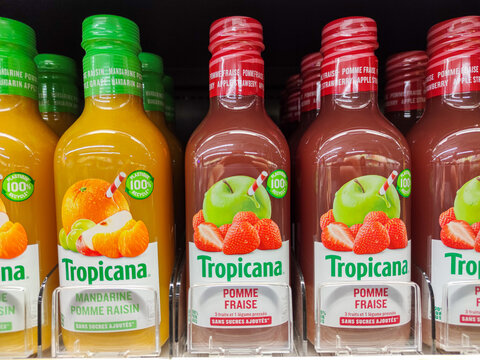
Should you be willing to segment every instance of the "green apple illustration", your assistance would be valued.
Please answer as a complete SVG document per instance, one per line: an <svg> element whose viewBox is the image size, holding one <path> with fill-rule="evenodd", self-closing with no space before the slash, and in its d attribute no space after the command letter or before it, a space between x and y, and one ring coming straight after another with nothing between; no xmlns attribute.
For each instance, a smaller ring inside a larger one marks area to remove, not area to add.
<svg viewBox="0 0 480 360"><path fill-rule="evenodd" d="M361 224L368 213L372 211L382 211L386 213L389 218L399 218L401 207L399 197L397 191L393 185L388 188L385 195L380 195L379 190L386 181L386 178L378 175L366 175L354 179L346 183L336 192L333 205L333 213L335 221L343 223L348 226L356 224Z"/></svg>
<svg viewBox="0 0 480 360"><path fill-rule="evenodd" d="M212 223L219 227L223 225L232 223L234 216L241 211L252 211L260 218L271 218L271 203L268 192L261 184L252 196L248 195L248 190L255 180L254 178L247 176L233 176L221 180L214 184L210 188L205 194L203 205L203 213L206 222Z"/></svg>
<svg viewBox="0 0 480 360"><path fill-rule="evenodd" d="M470 224L480 221L480 177L477 177L465 183L457 192L454 202L454 209L455 217L460 220L464 220Z"/></svg>

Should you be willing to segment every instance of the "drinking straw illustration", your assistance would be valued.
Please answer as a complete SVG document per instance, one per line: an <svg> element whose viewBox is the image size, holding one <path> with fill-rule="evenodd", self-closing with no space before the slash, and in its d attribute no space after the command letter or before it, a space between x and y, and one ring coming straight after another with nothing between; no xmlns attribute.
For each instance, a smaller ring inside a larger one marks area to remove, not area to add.
<svg viewBox="0 0 480 360"><path fill-rule="evenodd" d="M114 193L120 186L123 181L126 177L126 175L124 172L120 172L113 182L107 190L105 195L106 195L107 198L112 198Z"/></svg>
<svg viewBox="0 0 480 360"><path fill-rule="evenodd" d="M387 190L394 181L398 175L398 172L394 170L389 176L386 181L379 190L379 195L383 196L384 195L385 195Z"/></svg>
<svg viewBox="0 0 480 360"><path fill-rule="evenodd" d="M262 183L267 178L268 174L266 171L262 171L255 181L250 187L248 190L248 195L253 196L255 192Z"/></svg>

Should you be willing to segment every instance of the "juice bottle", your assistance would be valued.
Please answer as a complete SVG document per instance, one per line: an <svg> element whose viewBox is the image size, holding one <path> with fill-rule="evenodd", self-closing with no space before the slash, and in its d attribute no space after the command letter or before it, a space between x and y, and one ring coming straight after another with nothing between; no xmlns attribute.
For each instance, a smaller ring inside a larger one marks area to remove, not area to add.
<svg viewBox="0 0 480 360"><path fill-rule="evenodd" d="M143 80L143 92L144 108L148 117L159 129L162 133L169 147L172 163L173 184L174 194L175 228L176 240L177 247L183 248L185 243L183 242L185 218L184 209L184 158L182 145L173 133L167 126L165 119L165 89L162 81L163 73L163 61L160 56L150 53L143 52L138 56L142 64Z"/></svg>
<svg viewBox="0 0 480 360"><path fill-rule="evenodd" d="M53 54L39 54L35 58L38 71L39 93L39 108L42 117L49 127L60 137L70 125L71 126L78 116L79 110L79 98L77 84L77 80L76 65L73 59L65 56Z"/></svg>
<svg viewBox="0 0 480 360"><path fill-rule="evenodd" d="M0 196L0 287L20 287L26 289L26 293L0 291L0 353L23 353L26 346L36 352L37 342L37 322L38 318L37 303L41 282L57 263L55 245L55 210L53 178L53 155L57 138L42 120L38 111L37 72L34 61L36 50L34 30L28 26L15 20L0 18L0 120L2 124L0 132L0 169L2 194ZM42 342L48 348L50 343L50 306L44 306L45 312L42 317ZM24 308L28 308L30 315L25 328ZM27 330L27 342L25 335Z"/></svg>
<svg viewBox="0 0 480 360"><path fill-rule="evenodd" d="M472 345L480 342L480 331L478 319L477 295L473 286L456 287L449 283L478 280L479 240L478 232L480 219L478 206L480 199L479 183L480 169L480 86L478 81L480 68L480 16L469 16L448 20L437 24L428 31L427 50L429 57L425 84L427 101L424 115L407 135L411 146L413 159L412 169L414 173L413 215L414 262L422 268L430 278L434 294L437 341L443 346L447 341L444 335L447 309L449 314L449 341L458 344L468 339ZM448 309L443 308L443 299L447 289L452 293ZM423 318L424 332L432 325L430 315Z"/></svg>
<svg viewBox="0 0 480 360"><path fill-rule="evenodd" d="M280 116L279 126L285 136L289 137L296 128L300 119L300 93L302 81L300 74L296 74L291 76L287 80L286 85L285 92L282 96L282 104Z"/></svg>
<svg viewBox="0 0 480 360"><path fill-rule="evenodd" d="M405 135L422 115L425 107L425 101L424 86L425 72L428 58L424 51L408 51L393 55L387 60L386 67L386 74L387 82L385 90L385 116Z"/></svg>
<svg viewBox="0 0 480 360"><path fill-rule="evenodd" d="M173 78L168 75L163 75L163 84L165 91L165 117L166 123L168 128L173 132L175 131L175 110L174 91L174 87Z"/></svg>
<svg viewBox="0 0 480 360"><path fill-rule="evenodd" d="M293 162L296 148L303 134L311 123L315 120L319 112L321 103L321 73L320 68L323 57L321 53L317 51L317 53L308 54L302 59L301 66L301 79L302 79L300 95L300 122L298 127L288 139Z"/></svg>
<svg viewBox="0 0 480 360"><path fill-rule="evenodd" d="M305 279L307 292L307 330L309 340L319 347L356 346L376 347L391 344L408 336L410 324L410 311L400 305L410 297L381 282L378 286L360 286L362 281L410 281L410 243L409 238L410 204L410 186L401 186L403 178L410 180L410 153L405 140L398 130L382 116L377 103L377 83L378 65L374 50L378 47L376 22L366 17L348 17L333 21L325 26L322 32L321 107L319 115L304 134L297 149L295 164L298 256ZM358 281L360 285L352 287L322 288L326 283L340 283ZM320 338L316 334L316 326L321 326ZM323 306L317 310L319 297ZM370 267L376 271L364 271Z"/></svg>
<svg viewBox="0 0 480 360"><path fill-rule="evenodd" d="M55 154L55 186L59 240L58 246L60 279L60 286L96 286L90 290L69 291L61 295L62 336L67 350L90 351L152 351L155 343L151 341L155 333L155 307L160 307L160 344L164 343L168 336L168 293L174 253L171 166L167 142L157 128L147 117L143 109L141 64L138 58L140 51L139 30L136 24L125 18L109 15L96 15L85 19L82 26L83 37L82 46L86 52L83 62L85 92L85 108L78 120L69 128L59 141ZM139 289L118 290L124 286L146 287L157 290L160 300L159 305L151 294ZM116 286L117 290L101 289L105 286Z"/></svg>
<svg viewBox="0 0 480 360"><path fill-rule="evenodd" d="M279 296L276 289L257 288L261 284L289 284L289 252L290 224L288 179L290 168L289 152L285 138L265 112L264 103L264 64L260 53L264 49L261 23L252 18L236 16L219 19L212 24L210 30L210 108L208 113L191 137L187 145L185 162L186 176L186 217L191 326L190 340L194 343L226 348L239 347L247 349L260 342L274 346L287 340L283 337L288 326L288 298ZM231 292L233 283L238 291Z"/></svg>

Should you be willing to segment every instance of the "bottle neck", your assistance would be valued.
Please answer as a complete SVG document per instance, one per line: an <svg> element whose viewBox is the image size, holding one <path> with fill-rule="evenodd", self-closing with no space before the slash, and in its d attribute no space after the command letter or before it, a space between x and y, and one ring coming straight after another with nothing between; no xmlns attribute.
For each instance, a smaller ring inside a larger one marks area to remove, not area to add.
<svg viewBox="0 0 480 360"><path fill-rule="evenodd" d="M5 112L16 111L28 113L37 114L40 116L38 106L38 102L30 97L26 96L16 95L12 95L0 94L0 113Z"/></svg>
<svg viewBox="0 0 480 360"><path fill-rule="evenodd" d="M3 44L0 48L0 95L17 95L23 97L27 97L36 101L38 98L38 83L36 66L32 57L28 56L26 52L20 50L19 48L12 44Z"/></svg>
<svg viewBox="0 0 480 360"><path fill-rule="evenodd" d="M104 99L110 96L113 99L115 95L129 95L142 98L143 85L141 67L137 54L125 48L119 46L117 47L110 47L104 50L100 47L87 49L86 55L83 60L83 68L84 88L85 98L101 96Z"/></svg>
<svg viewBox="0 0 480 360"><path fill-rule="evenodd" d="M322 110L332 108L339 109L343 108L349 110L365 110L378 109L378 61L373 51L354 55L350 54L336 57L325 57L321 67L321 106Z"/></svg>
<svg viewBox="0 0 480 360"><path fill-rule="evenodd" d="M480 107L480 83L477 79L480 71L480 56L478 53L471 55L461 53L451 57L430 60L428 65L425 86L427 102L427 109L432 106L449 106L447 107L463 110L476 109Z"/></svg>
<svg viewBox="0 0 480 360"><path fill-rule="evenodd" d="M209 84L210 98L216 98L221 99L220 102L227 104L230 108L233 103L238 102L240 108L244 107L246 103L252 103L252 99L256 97L261 98L263 105L264 89L264 63L259 50L251 49L237 50L233 52L229 52L224 49L220 49L212 55L209 65ZM258 99L253 102L258 103Z"/></svg>
<svg viewBox="0 0 480 360"><path fill-rule="evenodd" d="M70 113L77 116L79 112L79 105L78 90L73 77L64 74L50 73L39 73L39 87L38 96L39 108L41 113Z"/></svg>
<svg viewBox="0 0 480 360"><path fill-rule="evenodd" d="M165 113L165 90L162 81L162 75L157 73L149 72L144 71L143 76L143 95L144 107L145 111L152 112L158 112Z"/></svg>
<svg viewBox="0 0 480 360"><path fill-rule="evenodd" d="M260 112L265 113L264 101L263 97L256 95L245 95L247 96L232 97L220 96L210 97L210 105L209 112L239 111Z"/></svg>
<svg viewBox="0 0 480 360"><path fill-rule="evenodd" d="M146 110L147 117L163 132L167 127L164 113L159 111L154 111Z"/></svg>

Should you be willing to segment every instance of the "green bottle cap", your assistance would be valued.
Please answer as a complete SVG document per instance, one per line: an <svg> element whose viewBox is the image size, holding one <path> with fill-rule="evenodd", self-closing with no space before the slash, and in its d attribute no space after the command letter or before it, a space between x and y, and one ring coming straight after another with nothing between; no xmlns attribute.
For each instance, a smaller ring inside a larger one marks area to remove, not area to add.
<svg viewBox="0 0 480 360"><path fill-rule="evenodd" d="M15 20L0 17L0 94L28 96L33 99L37 99L37 73L35 64L33 58L36 54L36 39L34 30L27 25Z"/></svg>
<svg viewBox="0 0 480 360"><path fill-rule="evenodd" d="M133 21L119 16L109 15L95 15L84 19L82 26L82 46L86 52L83 62L85 97L96 95L130 94L142 97L142 82L141 67L138 55L141 50L138 27Z"/></svg>
<svg viewBox="0 0 480 360"><path fill-rule="evenodd" d="M53 54L40 54L35 57L35 63L37 64L38 74L39 90L38 94L39 98L39 108L41 113L46 112L67 112L77 115L79 111L76 65L74 60L65 56Z"/></svg>
<svg viewBox="0 0 480 360"><path fill-rule="evenodd" d="M173 123L175 120L175 109L173 93L173 78L167 75L164 75L163 79L163 83L165 90L165 118L167 122L169 122Z"/></svg>
<svg viewBox="0 0 480 360"><path fill-rule="evenodd" d="M163 76L163 61L161 57L151 53L143 52L138 55L142 65L143 79L143 95L144 109L147 111L156 111L165 112L165 92L162 80Z"/></svg>

